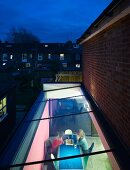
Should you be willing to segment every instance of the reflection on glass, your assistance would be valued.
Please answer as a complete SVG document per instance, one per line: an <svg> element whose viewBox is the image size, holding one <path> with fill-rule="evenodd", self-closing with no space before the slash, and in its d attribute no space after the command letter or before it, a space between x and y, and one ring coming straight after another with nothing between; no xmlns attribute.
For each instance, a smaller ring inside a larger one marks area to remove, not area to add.
<svg viewBox="0 0 130 170"><path fill-rule="evenodd" d="M90 107L86 107L86 105L88 105L86 100L83 98L85 97L81 96L79 97L63 99L52 100L51 103L50 115L57 118L55 118L50 120L50 133L53 137L60 129L60 131L64 131L67 129L71 129L75 134L78 129L82 129L85 131L86 135L91 135L92 133L92 123L91 118L88 112L89 109L89 111L91 110ZM63 116L61 117L56 117L58 116ZM85 100L85 102L83 102L84 100Z"/></svg>
<svg viewBox="0 0 130 170"><path fill-rule="evenodd" d="M44 84L46 85L43 85L43 90L48 90L50 91L47 91L45 95L47 99L52 99L61 98L65 98L75 96L83 95L83 93L80 87L76 87L76 86L80 86L80 84L60 84L56 85L58 84L51 84L53 85L49 86L49 90L48 88L48 85ZM56 90L57 89L59 90Z"/></svg>
<svg viewBox="0 0 130 170"><path fill-rule="evenodd" d="M57 147L56 152L52 153L54 157L52 158L62 158L62 157L78 155L85 153L89 153L99 151L105 150L96 130L89 114L89 111L91 111L91 108L88 102L85 98L84 96L78 96L76 97L64 98L50 101L51 108L50 111L50 115L55 118L51 119L50 120L49 128L50 130L50 135L49 139L51 144L50 143L50 148L54 138L57 138L57 133L61 133L61 131L63 135L62 138L64 142L64 143L57 145ZM55 161L56 167L60 168L60 169L64 167L64 168L68 167L72 169L76 168L72 166L77 166L79 169L84 168L86 169L87 165L89 161L88 156L87 156L83 158L76 158L65 160L59 161ZM87 145L86 150L84 153L82 147L83 142L78 139L78 129L82 129L84 133L84 139L83 141L86 141ZM49 150L48 147L47 150Z"/></svg>

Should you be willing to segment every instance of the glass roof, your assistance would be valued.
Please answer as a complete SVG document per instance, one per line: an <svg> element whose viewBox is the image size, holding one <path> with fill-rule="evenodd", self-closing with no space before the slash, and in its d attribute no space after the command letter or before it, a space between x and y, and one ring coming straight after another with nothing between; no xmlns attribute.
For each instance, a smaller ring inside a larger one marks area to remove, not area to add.
<svg viewBox="0 0 130 170"><path fill-rule="evenodd" d="M44 169L45 166L50 166L55 166L56 170L60 170L67 169L67 167L71 169L75 169L79 170L84 169L84 170L88 167L93 170L105 170L112 169L111 162L109 159L109 155L112 154L111 149L106 140L94 116L94 112L89 102L86 98L79 84L45 84L43 87L44 95L43 93L44 98L40 97L38 103L40 104L35 111L36 113L32 118L28 117L24 123L30 125L27 131L25 136L26 140L22 142L17 153L12 161L13 165L19 164L23 164L22 166L24 170L28 170L33 168L40 169ZM65 160L60 160L48 162L43 163L44 161L52 159L60 159L73 156L78 157ZM25 150L28 150L24 156L20 150L25 147L31 138L30 146ZM24 164L30 163L31 161L33 165L24 166ZM81 154L93 154L85 156ZM83 138L86 146L82 143ZM55 140L54 149L53 147L53 143ZM22 155L25 159L21 159ZM70 167L72 163L74 166ZM19 169L21 166L16 167ZM49 170L53 170L53 167ZM80 134L81 130L83 132ZM36 161L40 161L39 163Z"/></svg>

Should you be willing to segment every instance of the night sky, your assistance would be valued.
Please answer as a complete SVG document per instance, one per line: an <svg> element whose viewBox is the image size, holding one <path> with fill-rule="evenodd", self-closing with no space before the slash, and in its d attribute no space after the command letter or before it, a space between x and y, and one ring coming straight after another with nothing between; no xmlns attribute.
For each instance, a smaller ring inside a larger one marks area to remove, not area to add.
<svg viewBox="0 0 130 170"><path fill-rule="evenodd" d="M7 36L7 33L14 27L18 28L22 27L27 29L27 30L32 32L32 33L40 38L41 42L65 42L68 40L76 41L99 15L110 3L113 0L0 0L0 40L4 40Z"/></svg>

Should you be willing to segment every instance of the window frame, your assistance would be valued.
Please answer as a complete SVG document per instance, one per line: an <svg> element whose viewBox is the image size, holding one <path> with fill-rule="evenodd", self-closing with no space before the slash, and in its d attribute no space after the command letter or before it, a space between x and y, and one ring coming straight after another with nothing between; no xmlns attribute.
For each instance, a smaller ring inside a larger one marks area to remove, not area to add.
<svg viewBox="0 0 130 170"><path fill-rule="evenodd" d="M2 105L0 108L0 112L3 114L0 114L0 122L3 121L4 118L8 115L7 112L7 96L3 96L5 97L0 98L0 105ZM4 102L5 99L5 104ZM5 112L4 110L5 108Z"/></svg>
<svg viewBox="0 0 130 170"><path fill-rule="evenodd" d="M51 60L51 56L52 57L50 53L48 55L48 60Z"/></svg>
<svg viewBox="0 0 130 170"><path fill-rule="evenodd" d="M61 53L60 56L60 61L62 61L66 58L65 57L64 53Z"/></svg>
<svg viewBox="0 0 130 170"><path fill-rule="evenodd" d="M8 61L8 54L4 53L2 56L2 61L5 61L3 62Z"/></svg>
<svg viewBox="0 0 130 170"><path fill-rule="evenodd" d="M30 68L31 66L31 64L30 63L26 63L26 68Z"/></svg>
<svg viewBox="0 0 130 170"><path fill-rule="evenodd" d="M67 63L62 63L63 68L67 68L68 67L68 63L66 62Z"/></svg>
<svg viewBox="0 0 130 170"><path fill-rule="evenodd" d="M22 55L22 62L27 62L27 54L25 53L23 54Z"/></svg>
<svg viewBox="0 0 130 170"><path fill-rule="evenodd" d="M38 61L42 61L43 59L43 55L42 54L38 54Z"/></svg>

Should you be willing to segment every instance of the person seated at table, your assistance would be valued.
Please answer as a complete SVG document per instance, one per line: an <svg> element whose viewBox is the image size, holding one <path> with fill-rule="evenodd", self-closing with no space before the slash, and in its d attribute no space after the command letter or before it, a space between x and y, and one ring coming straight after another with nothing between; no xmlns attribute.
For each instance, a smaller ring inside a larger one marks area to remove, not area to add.
<svg viewBox="0 0 130 170"><path fill-rule="evenodd" d="M51 140L49 139L45 141L45 160L50 160L51 158ZM44 165L44 170L51 170L49 169L53 170L56 170L54 165L52 161L50 162L45 162Z"/></svg>
<svg viewBox="0 0 130 170"><path fill-rule="evenodd" d="M80 128L77 132L77 146L78 144L81 148L83 153L88 153L88 145L87 141L85 137L85 132L81 129Z"/></svg>
<svg viewBox="0 0 130 170"><path fill-rule="evenodd" d="M64 132L59 132L57 136L52 139L51 146L51 152L56 158L57 156L57 154L59 145L63 144L64 142L63 138L64 134Z"/></svg>

